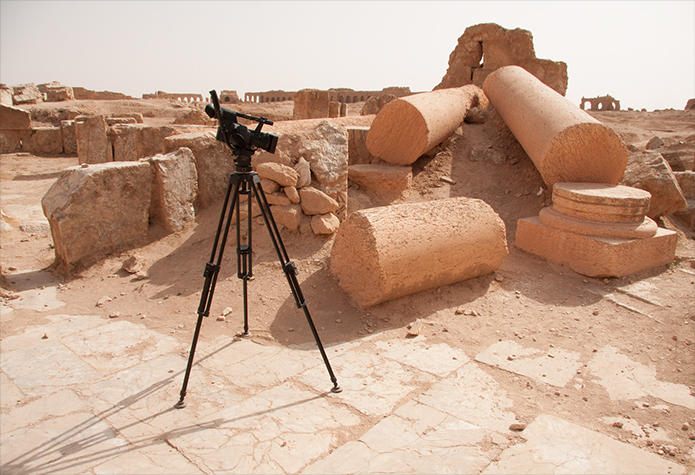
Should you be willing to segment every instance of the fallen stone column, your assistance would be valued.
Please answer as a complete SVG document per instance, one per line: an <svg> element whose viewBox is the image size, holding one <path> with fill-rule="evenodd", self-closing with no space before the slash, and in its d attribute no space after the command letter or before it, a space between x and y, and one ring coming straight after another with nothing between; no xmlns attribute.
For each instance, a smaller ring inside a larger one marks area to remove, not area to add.
<svg viewBox="0 0 695 475"><path fill-rule="evenodd" d="M331 270L344 290L361 306L366 307L407 295L490 273L499 267L507 253L504 223L489 205L480 200L460 197L426 202L409 203L361 210L354 213L340 226L331 253Z"/></svg>
<svg viewBox="0 0 695 475"><path fill-rule="evenodd" d="M371 154L393 164L400 165L409 165L451 135L464 121L467 111L472 107L488 108L488 101L481 89L473 84L457 88L445 89L403 97L392 101L385 105L375 118L367 136L367 148Z"/></svg>
<svg viewBox="0 0 695 475"><path fill-rule="evenodd" d="M587 182L617 184L622 177L627 163L627 150L616 133L567 100L521 67L515 66L505 66L489 75L483 83L483 89L497 111L536 166L546 184L550 187L557 182Z"/></svg>

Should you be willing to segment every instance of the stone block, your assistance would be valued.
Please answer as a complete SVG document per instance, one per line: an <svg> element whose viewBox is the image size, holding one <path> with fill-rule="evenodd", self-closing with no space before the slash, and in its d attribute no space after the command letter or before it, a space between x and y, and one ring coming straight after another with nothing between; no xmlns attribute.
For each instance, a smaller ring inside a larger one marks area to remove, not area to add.
<svg viewBox="0 0 695 475"><path fill-rule="evenodd" d="M55 248L56 264L69 271L74 271L90 265L112 253L122 251L143 243L147 236L153 172L150 165L144 162L114 162L101 164L68 168L49 189L42 199L43 211L50 224Z"/></svg>
<svg viewBox="0 0 695 475"><path fill-rule="evenodd" d="M299 175L295 169L289 166L279 163L269 162L259 164L256 168L256 171L260 178L274 181L279 185L284 187L287 186L296 186L298 181Z"/></svg>
<svg viewBox="0 0 695 475"><path fill-rule="evenodd" d="M43 95L36 85L30 83L13 87L13 105L28 104L35 104L43 101Z"/></svg>
<svg viewBox="0 0 695 475"><path fill-rule="evenodd" d="M645 190L621 185L611 185L599 183L555 183L552 194L553 208L567 215L587 220L614 223L642 223L645 215L649 209L651 194Z"/></svg>
<svg viewBox="0 0 695 475"><path fill-rule="evenodd" d="M412 168L407 166L381 165L367 164L349 166L349 180L363 188L369 194L381 200L390 202L400 197L406 190L410 188L412 181Z"/></svg>
<svg viewBox="0 0 695 475"><path fill-rule="evenodd" d="M397 98L397 96L390 94L379 94L381 95L371 97L366 101L361 110L360 115L374 115L379 113L383 108L387 104Z"/></svg>
<svg viewBox="0 0 695 475"><path fill-rule="evenodd" d="M38 127L32 129L28 140L23 143L22 150L35 154L63 154L63 139L60 127Z"/></svg>
<svg viewBox="0 0 695 475"><path fill-rule="evenodd" d="M25 130L31 128L30 114L28 111L9 105L0 104L0 129L5 130Z"/></svg>
<svg viewBox="0 0 695 475"><path fill-rule="evenodd" d="M687 171L673 172L674 176L678 183L684 196L688 199L695 198L695 171Z"/></svg>
<svg viewBox="0 0 695 475"><path fill-rule="evenodd" d="M78 116L75 120L75 127L78 159L80 163L92 164L109 162L113 161L113 152L111 144L108 139L107 134L106 124L103 116Z"/></svg>
<svg viewBox="0 0 695 475"><path fill-rule="evenodd" d="M320 118L324 118L329 117L329 92L315 89L304 89L295 93L293 98L294 102L293 116L293 120Z"/></svg>
<svg viewBox="0 0 695 475"><path fill-rule="evenodd" d="M164 139L165 152L175 151L182 147L190 148L194 156L198 177L198 208L207 207L221 200L225 195L229 182L229 176L235 170L234 157L228 147L216 139L213 133L209 132L182 134L171 136Z"/></svg>
<svg viewBox="0 0 695 475"><path fill-rule="evenodd" d="M298 229L301 222L302 216L301 208L297 205L282 206L280 205L271 205L270 208L276 223L283 226L289 230L294 231Z"/></svg>
<svg viewBox="0 0 695 475"><path fill-rule="evenodd" d="M565 265L577 273L592 277L618 277L628 275L670 263L674 259L677 240L677 233L659 227L654 236L642 239L631 239L613 238L582 235L545 225L536 217L518 219L515 245L523 250L559 264Z"/></svg>
<svg viewBox="0 0 695 475"><path fill-rule="evenodd" d="M331 118L335 118L340 116L340 102L334 101L330 101L329 104L329 110L328 117Z"/></svg>
<svg viewBox="0 0 695 475"><path fill-rule="evenodd" d="M194 203L197 197L198 188L197 175L193 154L189 148L181 148L176 151L163 155L156 155L142 160L147 161L152 166L153 174L152 193L150 211L150 220L160 224L169 232L179 231L185 224L195 218Z"/></svg>
<svg viewBox="0 0 695 475"><path fill-rule="evenodd" d="M686 206L685 198L668 163L658 152L647 151L645 152L634 152L629 155L624 175L621 181L622 184L648 191L651 195L650 206L648 216L655 219L661 216L671 214L678 211L685 210Z"/></svg>
<svg viewBox="0 0 695 475"><path fill-rule="evenodd" d="M110 127L108 131L109 139L112 145L114 161L135 161L141 158L138 148L139 140L138 141L139 127L131 127L123 124Z"/></svg>
<svg viewBox="0 0 695 475"><path fill-rule="evenodd" d="M13 105L12 96L12 90L4 84L0 84L0 104L5 105L11 106Z"/></svg>
<svg viewBox="0 0 695 475"><path fill-rule="evenodd" d="M105 120L107 125L110 126L122 124L136 124L137 122L135 118L131 117L106 117Z"/></svg>
<svg viewBox="0 0 695 475"><path fill-rule="evenodd" d="M13 153L22 151L23 143L29 139L31 134L31 129L27 129L25 130L0 130L0 153Z"/></svg>
<svg viewBox="0 0 695 475"><path fill-rule="evenodd" d="M330 235L336 232L340 225L339 219L332 213L326 213L328 214L316 215L312 216L311 223L311 227L314 234L319 235Z"/></svg>
<svg viewBox="0 0 695 475"><path fill-rule="evenodd" d="M499 267L507 253L506 236L504 223L491 207L481 200L460 197L424 202L408 203L360 210L353 213L339 227L331 253L330 268L342 287L358 305L365 307L415 293L491 273Z"/></svg>
<svg viewBox="0 0 695 475"><path fill-rule="evenodd" d="M61 120L61 131L63 146L63 152L67 155L77 155L77 146L75 126L74 120Z"/></svg>
<svg viewBox="0 0 695 475"><path fill-rule="evenodd" d="M319 215L336 212L339 208L339 203L334 199L323 192L313 187L304 187L299 190L300 202L303 212L308 215Z"/></svg>
<svg viewBox="0 0 695 475"><path fill-rule="evenodd" d="M652 236L656 233L658 226L653 220L644 216L641 222L612 222L592 221L571 216L558 211L552 207L542 208L539 214L539 218L542 223L549 226L578 234L615 238L635 239L644 238Z"/></svg>
<svg viewBox="0 0 695 475"><path fill-rule="evenodd" d="M309 163L303 158L305 157L300 157L294 167L298 174L298 178L296 187L299 188L311 185L311 168Z"/></svg>
<svg viewBox="0 0 695 475"><path fill-rule="evenodd" d="M375 159L368 150L366 143L369 127L357 126L350 126L346 127L348 135L348 165L365 164L369 164Z"/></svg>
<svg viewBox="0 0 695 475"><path fill-rule="evenodd" d="M61 85L57 85L53 86L48 86L46 89L46 102L56 102L74 100L74 95L72 87Z"/></svg>

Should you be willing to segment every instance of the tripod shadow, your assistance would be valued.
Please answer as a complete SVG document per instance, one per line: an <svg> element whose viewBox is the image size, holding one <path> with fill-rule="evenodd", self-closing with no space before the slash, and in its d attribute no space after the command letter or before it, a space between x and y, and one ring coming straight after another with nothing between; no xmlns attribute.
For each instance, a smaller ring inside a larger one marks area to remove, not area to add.
<svg viewBox="0 0 695 475"><path fill-rule="evenodd" d="M128 430L175 411L180 411L172 406L127 424L86 435L81 435L86 431L100 424L109 423L106 419L126 409L139 401L152 396L172 384L177 384L184 371L179 371L117 402L113 406L90 417L46 441L3 463L0 467L0 473L9 474L39 471L43 473L71 472L88 465L93 466L119 455L164 443L171 445L171 440L193 433L236 423L311 402L325 397L329 393L323 393L301 399L271 408L237 416L233 418L215 418L205 421L199 421L157 434L129 440L120 445L99 450L86 452L91 448L108 441ZM198 359L196 365L224 350L236 342L234 340ZM48 462L41 463L42 458Z"/></svg>

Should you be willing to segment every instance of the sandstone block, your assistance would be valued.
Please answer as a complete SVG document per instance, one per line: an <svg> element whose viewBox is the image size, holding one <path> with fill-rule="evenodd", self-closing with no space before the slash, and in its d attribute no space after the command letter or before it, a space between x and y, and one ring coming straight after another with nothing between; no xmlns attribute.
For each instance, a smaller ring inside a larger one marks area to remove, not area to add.
<svg viewBox="0 0 695 475"><path fill-rule="evenodd" d="M303 158L305 157L300 157L298 161L294 167L298 174L298 178L296 187L299 188L311 185L311 173L310 164Z"/></svg>
<svg viewBox="0 0 695 475"><path fill-rule="evenodd" d="M337 201L323 192L313 187L303 187L299 191L301 207L305 214L310 215L319 215L333 213L339 209L339 205Z"/></svg>
<svg viewBox="0 0 695 475"><path fill-rule="evenodd" d="M135 127L122 126L122 124L109 128L108 133L109 139L112 145L114 161L135 161L141 158L138 148L139 143L138 136L139 128Z"/></svg>
<svg viewBox="0 0 695 475"><path fill-rule="evenodd" d="M266 198L269 204L273 205L288 206L292 204L285 194L271 193L270 194L266 193Z"/></svg>
<svg viewBox="0 0 695 475"><path fill-rule="evenodd" d="M150 211L150 220L160 224L169 232L179 231L185 224L195 218L194 203L197 197L198 188L197 175L193 154L189 148L181 148L176 151L162 155L157 155L142 160L147 162L152 166L153 172L152 193Z"/></svg>
<svg viewBox="0 0 695 475"><path fill-rule="evenodd" d="M655 219L661 216L684 210L687 206L685 197L669 165L658 152L636 152L630 154L625 172L621 182L622 184L648 191L651 195L650 206L648 216Z"/></svg>
<svg viewBox="0 0 695 475"><path fill-rule="evenodd" d="M34 83L29 83L13 87L13 104L17 105L24 104L35 104L43 101L43 94Z"/></svg>
<svg viewBox="0 0 695 475"><path fill-rule="evenodd" d="M4 84L0 84L0 104L5 105L11 106L13 105L12 96L12 90Z"/></svg>
<svg viewBox="0 0 695 475"><path fill-rule="evenodd" d="M315 89L304 89L295 93L293 98L294 102L293 116L293 120L320 118L329 117L329 92Z"/></svg>
<svg viewBox="0 0 695 475"><path fill-rule="evenodd" d="M558 182L583 182L617 184L623 175L627 160L627 150L616 133L570 102L521 67L515 66L505 66L490 74L483 84L483 89L499 114L531 159L545 182L549 187Z"/></svg>
<svg viewBox="0 0 695 475"><path fill-rule="evenodd" d="M282 186L296 186L299 176L298 172L291 167L280 163L269 162L259 164L256 168L256 171L261 178L271 180Z"/></svg>
<svg viewBox="0 0 695 475"><path fill-rule="evenodd" d="M654 236L642 239L623 239L582 235L545 225L536 217L522 219L518 221L515 245L519 248L553 262L565 265L577 273L592 277L617 277L624 276L670 263L674 259L677 240L676 232L659 228Z"/></svg>
<svg viewBox="0 0 695 475"><path fill-rule="evenodd" d="M445 89L403 97L390 102L379 112L372 124L367 137L367 148L371 154L389 163L400 165L408 165L414 162L422 155L440 143L455 131L463 122L470 107L487 107L488 101L480 87L468 85L460 88Z"/></svg>
<svg viewBox="0 0 695 475"><path fill-rule="evenodd" d="M106 124L103 116L78 116L75 120L75 127L78 159L80 163L94 164L99 163L109 162L113 160L113 153L112 148L107 136Z"/></svg>
<svg viewBox="0 0 695 475"><path fill-rule="evenodd" d="M676 179L682 191L684 196L688 199L695 198L695 171L682 171L680 172L673 172L674 176Z"/></svg>
<svg viewBox="0 0 695 475"><path fill-rule="evenodd" d="M658 227L654 221L643 215L643 219L638 222L609 222L595 221L577 218L558 211L551 207L542 208L539 214L539 219L544 225L571 232L578 234L612 238L637 239L646 238L655 235Z"/></svg>
<svg viewBox="0 0 695 475"><path fill-rule="evenodd" d="M359 126L351 126L346 128L348 135L348 165L365 164L371 163L376 158L372 156L367 147L367 136L369 131L369 127Z"/></svg>
<svg viewBox="0 0 695 475"><path fill-rule="evenodd" d="M30 138L31 132L31 128L26 130L0 130L0 153L12 153L22 151L22 144Z"/></svg>
<svg viewBox="0 0 695 475"><path fill-rule="evenodd" d="M27 140L23 142L22 150L35 154L63 154L63 141L60 127L36 127L31 130L31 134Z"/></svg>
<svg viewBox="0 0 695 475"><path fill-rule="evenodd" d="M57 264L69 270L76 270L92 264L111 253L122 251L142 243L146 239L151 195L152 171L149 163L137 162L121 163L113 162L102 164L68 168L50 188L42 200L42 207L51 227Z"/></svg>
<svg viewBox="0 0 695 475"><path fill-rule="evenodd" d="M330 101L329 104L328 117L331 118L336 118L340 116L340 102L334 101Z"/></svg>
<svg viewBox="0 0 695 475"><path fill-rule="evenodd" d="M414 293L450 284L492 272L500 266L507 253L504 223L489 205L480 200L459 197L426 202L408 203L360 210L352 214L340 226L332 249L330 267L343 289L361 306L369 306Z"/></svg>
<svg viewBox="0 0 695 475"><path fill-rule="evenodd" d="M0 129L5 130L25 130L31 128L30 114L29 112L13 106L9 105L0 104Z"/></svg>
<svg viewBox="0 0 695 475"><path fill-rule="evenodd" d="M235 170L234 157L226 145L216 140L214 134L210 132L192 133L175 135L164 139L165 151L169 152L177 150L182 147L188 148L193 152L198 176L198 207L206 207L222 199L226 192L229 182L229 176Z"/></svg>
<svg viewBox="0 0 695 475"><path fill-rule="evenodd" d="M680 171L685 171L693 169L693 159L694 155L690 152L686 151L660 151L662 156L670 166L673 172Z"/></svg>
<svg viewBox="0 0 695 475"><path fill-rule="evenodd" d="M387 104L397 98L397 96L390 94L380 94L382 95L374 96L370 97L364 104L360 113L362 115L375 115L379 113L383 108Z"/></svg>
<svg viewBox="0 0 695 475"><path fill-rule="evenodd" d="M106 117L105 120L107 125L110 126L124 124L136 124L137 122L135 118L129 117Z"/></svg>
<svg viewBox="0 0 695 475"><path fill-rule="evenodd" d="M63 152L67 155L73 155L77 154L77 146L75 126L74 120L61 120L61 131L63 146Z"/></svg>
<svg viewBox="0 0 695 475"><path fill-rule="evenodd" d="M46 102L56 102L74 100L74 95L72 87L61 85L51 85L46 88Z"/></svg>
<svg viewBox="0 0 695 475"><path fill-rule="evenodd" d="M301 222L302 216L301 208L297 205L281 206L283 205L271 205L270 209L276 223L283 226L289 230L294 231L298 229Z"/></svg>
<svg viewBox="0 0 695 475"><path fill-rule="evenodd" d="M336 232L340 226L340 222L337 216L332 213L327 213L329 214L317 215L312 216L311 223L311 227L314 234L319 235L330 235Z"/></svg>
<svg viewBox="0 0 695 475"><path fill-rule="evenodd" d="M380 165L365 164L353 165L349 167L349 180L357 184L370 194L382 200L391 201L401 196L406 190L410 188L412 181L412 168L408 166Z"/></svg>
<svg viewBox="0 0 695 475"><path fill-rule="evenodd" d="M285 187L284 186L283 191L285 195L292 204L297 204L301 201L300 200L299 194L296 187Z"/></svg>
<svg viewBox="0 0 695 475"><path fill-rule="evenodd" d="M260 183L265 193L273 193L279 190L281 188L280 187L277 182L274 181L269 179L263 178L261 178Z"/></svg>

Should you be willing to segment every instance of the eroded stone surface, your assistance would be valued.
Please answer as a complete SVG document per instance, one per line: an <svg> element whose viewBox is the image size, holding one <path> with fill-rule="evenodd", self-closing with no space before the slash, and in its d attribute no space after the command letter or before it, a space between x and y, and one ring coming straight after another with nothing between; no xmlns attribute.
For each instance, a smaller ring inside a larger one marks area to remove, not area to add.
<svg viewBox="0 0 695 475"><path fill-rule="evenodd" d="M523 346L513 341L504 341L493 344L475 357L477 361L501 368L533 379L537 381L559 387L564 387L573 377L582 364L579 353L556 348L552 348L547 351Z"/></svg>
<svg viewBox="0 0 695 475"><path fill-rule="evenodd" d="M523 432L523 436L528 442L511 447L501 454L499 461L493 463L482 473L487 474L510 473L559 473L576 474L621 473L647 474L660 473L685 473L685 468L677 463L665 460L656 455L641 450L580 426L550 415L543 414L537 417Z"/></svg>

